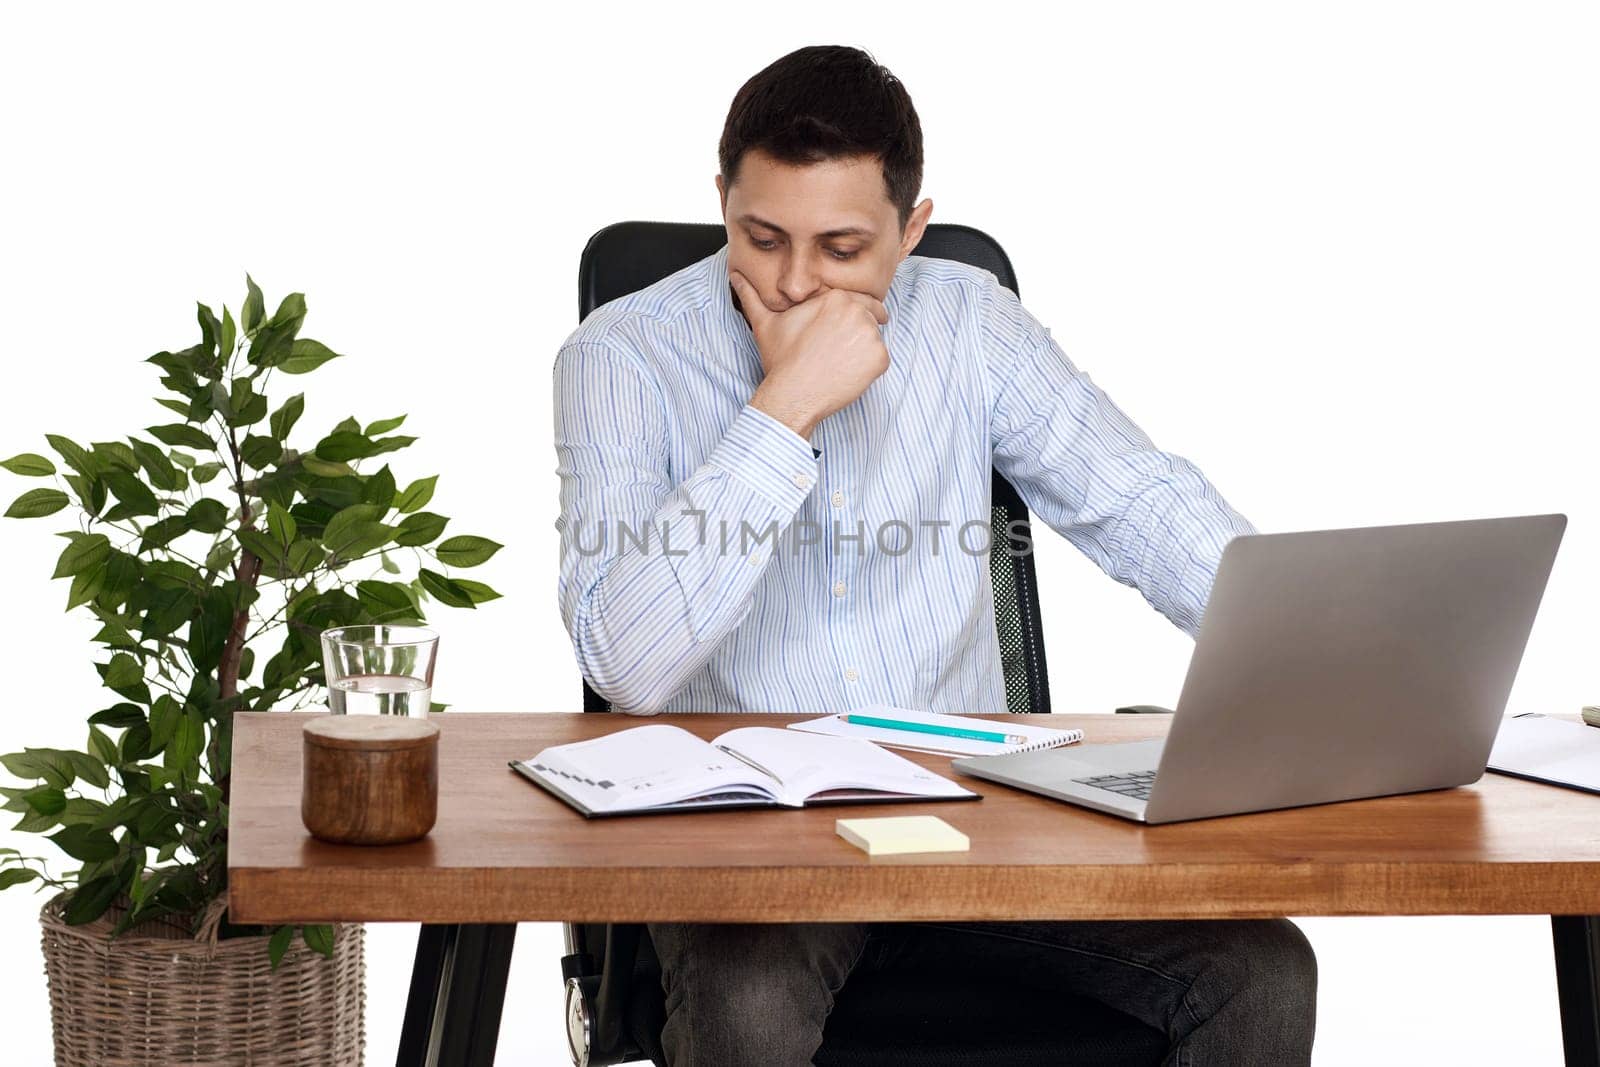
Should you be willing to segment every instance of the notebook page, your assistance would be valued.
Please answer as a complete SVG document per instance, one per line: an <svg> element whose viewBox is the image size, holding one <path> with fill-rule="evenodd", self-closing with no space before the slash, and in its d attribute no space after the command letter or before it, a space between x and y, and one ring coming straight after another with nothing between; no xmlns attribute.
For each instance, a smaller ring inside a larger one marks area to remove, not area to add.
<svg viewBox="0 0 1600 1067"><path fill-rule="evenodd" d="M671 803L704 794L743 787L774 799L778 786L745 764L678 726L651 724L616 731L603 737L548 748L523 763L537 773L545 774L595 811L631 810Z"/></svg>
<svg viewBox="0 0 1600 1067"><path fill-rule="evenodd" d="M1048 728L1005 719L988 719L910 710L877 703L855 709L850 713L1001 733L1020 738L1020 742L1004 744L986 741L847 723L837 714L790 724L789 729L803 732L864 739L883 746L954 755L986 755L1028 751L1079 742L1084 736L1082 730Z"/></svg>
<svg viewBox="0 0 1600 1067"><path fill-rule="evenodd" d="M814 735L769 727L745 727L726 732L715 739L715 744L726 746L774 774L782 783L782 794L792 804L821 792L844 789L890 792L932 797L969 795L971 791L898 755L860 739Z"/></svg>

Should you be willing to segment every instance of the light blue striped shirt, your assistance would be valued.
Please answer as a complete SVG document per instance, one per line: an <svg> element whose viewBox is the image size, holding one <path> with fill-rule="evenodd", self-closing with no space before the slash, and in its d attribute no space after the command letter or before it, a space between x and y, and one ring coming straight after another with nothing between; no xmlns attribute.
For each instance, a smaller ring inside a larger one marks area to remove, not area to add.
<svg viewBox="0 0 1600 1067"><path fill-rule="evenodd" d="M554 434L560 482L558 602L584 678L620 711L762 711L828 713L875 702L955 714L1007 711L988 562L991 466L1007 477L1036 516L1191 636L1197 632L1222 550L1235 535L1257 532L1186 458L1156 448L990 272L951 261L911 256L900 264L886 296L889 367L854 403L819 422L811 443L748 403L763 374L759 350L728 289L726 247L644 289L596 308L561 346L554 368Z"/></svg>

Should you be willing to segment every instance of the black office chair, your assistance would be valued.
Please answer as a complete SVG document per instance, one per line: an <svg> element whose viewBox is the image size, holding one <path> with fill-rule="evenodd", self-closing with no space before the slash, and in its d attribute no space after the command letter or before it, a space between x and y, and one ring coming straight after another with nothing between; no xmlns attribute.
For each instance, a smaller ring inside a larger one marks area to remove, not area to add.
<svg viewBox="0 0 1600 1067"><path fill-rule="evenodd" d="M1049 991L952 976L880 975L857 972L840 991L814 1062L825 1067L938 1067L1086 1064L1133 1067L1158 1064L1168 1051L1164 1035L1089 998L1065 998ZM644 1058L663 1064L660 1039L665 1013L659 967L645 927L640 924L565 924L567 953L563 958L569 1037L575 1064L606 1065ZM727 241L723 225L625 221L600 230L589 241L579 262L580 319L600 305L644 287L716 251ZM1008 707L1012 713L1049 713L1050 707L1036 576L1031 551L994 551L989 558ZM930 224L914 253L983 267L1016 292L1014 271L1002 248L989 236L965 225ZM997 537L1010 536L1019 549L1027 540L1028 511L1014 488L996 472L992 482L992 518ZM609 705L585 683L583 689L584 711L609 711Z"/></svg>

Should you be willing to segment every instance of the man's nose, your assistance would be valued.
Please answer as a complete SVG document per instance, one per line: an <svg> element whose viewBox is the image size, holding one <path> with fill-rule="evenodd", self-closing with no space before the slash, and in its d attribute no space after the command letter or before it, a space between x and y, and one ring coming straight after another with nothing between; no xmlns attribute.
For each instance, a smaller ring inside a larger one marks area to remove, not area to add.
<svg viewBox="0 0 1600 1067"><path fill-rule="evenodd" d="M778 280L778 289L793 305L802 302L816 294L821 286L821 278L807 256L792 253L787 259Z"/></svg>

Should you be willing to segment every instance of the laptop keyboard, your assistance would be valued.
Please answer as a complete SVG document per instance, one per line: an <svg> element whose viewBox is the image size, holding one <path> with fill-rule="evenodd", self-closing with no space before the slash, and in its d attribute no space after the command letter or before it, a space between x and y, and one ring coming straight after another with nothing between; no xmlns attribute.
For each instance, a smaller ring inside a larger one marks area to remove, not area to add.
<svg viewBox="0 0 1600 1067"><path fill-rule="evenodd" d="M1148 800L1156 774L1154 770L1102 775L1085 778L1073 779L1075 783L1085 784L1108 790L1133 799Z"/></svg>

